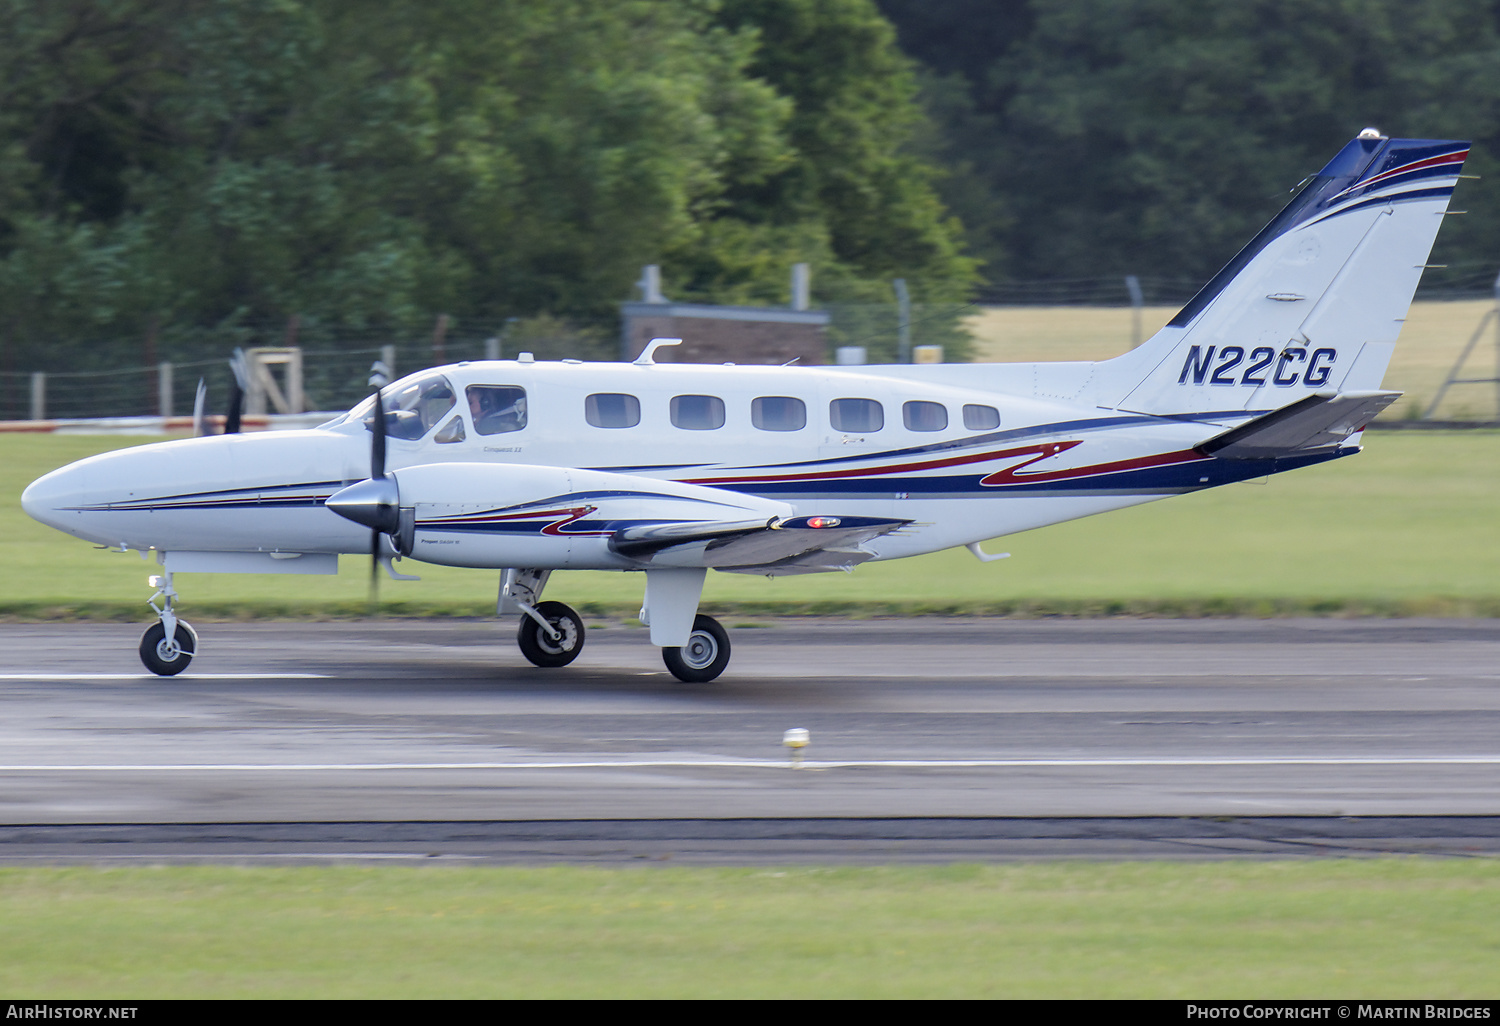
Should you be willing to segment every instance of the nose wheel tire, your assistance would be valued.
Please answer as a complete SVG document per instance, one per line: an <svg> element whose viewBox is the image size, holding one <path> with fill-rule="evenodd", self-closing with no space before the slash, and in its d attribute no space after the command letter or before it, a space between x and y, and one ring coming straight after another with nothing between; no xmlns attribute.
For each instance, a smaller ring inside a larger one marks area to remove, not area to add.
<svg viewBox="0 0 1500 1026"><path fill-rule="evenodd" d="M727 631L713 618L699 613L695 618L692 632L686 646L662 648L663 660L670 672L680 680L689 683L704 683L716 679L728 665L731 651Z"/></svg>
<svg viewBox="0 0 1500 1026"><path fill-rule="evenodd" d="M551 668L564 666L572 662L584 648L585 629L579 614L564 603L552 601L537 603L536 610L561 635L555 640L548 637L534 619L526 615L521 617L517 640L521 653L537 667Z"/></svg>
<svg viewBox="0 0 1500 1026"><path fill-rule="evenodd" d="M196 653L198 642L196 633L191 626L181 621L177 623L173 639L167 640L165 626L159 621L144 631L139 648L140 657L145 667L153 673L163 676L173 676L185 670Z"/></svg>

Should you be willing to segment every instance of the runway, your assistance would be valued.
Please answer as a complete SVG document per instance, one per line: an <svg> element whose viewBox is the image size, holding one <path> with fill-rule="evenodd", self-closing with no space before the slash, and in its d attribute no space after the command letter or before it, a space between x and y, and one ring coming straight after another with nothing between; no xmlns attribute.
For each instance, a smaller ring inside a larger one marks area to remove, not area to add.
<svg viewBox="0 0 1500 1026"><path fill-rule="evenodd" d="M729 671L712 685L682 685L668 675L642 629L590 620L587 650L571 668L536 670L515 650L512 624L425 622L199 624L202 652L181 678L156 678L140 670L134 650L141 626L78 624L0 625L0 861L108 857L224 857L685 858L710 861L795 857L916 859L1074 854L1271 854L1310 850L1500 852L1500 629L1497 621L1169 620L1020 621L994 620L726 621L736 650ZM780 740L794 726L812 732L802 767L793 769Z"/></svg>

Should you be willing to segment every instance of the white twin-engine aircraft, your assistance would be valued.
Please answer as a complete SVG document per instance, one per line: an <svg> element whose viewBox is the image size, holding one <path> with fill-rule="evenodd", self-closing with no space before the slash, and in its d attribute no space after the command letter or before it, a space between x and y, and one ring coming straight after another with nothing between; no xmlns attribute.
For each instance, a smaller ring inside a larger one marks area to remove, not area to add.
<svg viewBox="0 0 1500 1026"><path fill-rule="evenodd" d="M393 576L392 557L500 571L499 614L520 614L519 647L538 666L565 666L582 651L586 631L576 611L540 596L553 570L644 571L644 621L672 673L686 682L712 681L727 665L731 646L720 624L696 612L707 570L772 575L824 572L965 545L984 559L979 541L1182 493L1302 467L1356 453L1363 425L1399 396L1379 386L1469 147L1465 142L1385 138L1368 128L1304 185L1285 209L1148 342L1104 362L871 366L856 368L681 365L656 363L658 338L631 364L513 361L463 363L415 372L316 430L198 437L98 455L50 473L25 490L23 508L41 522L105 546L156 552L164 573L150 579L158 620L141 639L141 658L158 675L180 673L198 650L197 634L175 614L174 573L337 573L338 554L371 551Z"/></svg>

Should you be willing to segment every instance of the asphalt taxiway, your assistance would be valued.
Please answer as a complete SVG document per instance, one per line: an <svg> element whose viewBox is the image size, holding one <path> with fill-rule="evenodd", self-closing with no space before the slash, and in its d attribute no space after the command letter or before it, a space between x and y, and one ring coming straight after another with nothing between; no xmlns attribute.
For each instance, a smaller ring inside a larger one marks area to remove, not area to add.
<svg viewBox="0 0 1500 1026"><path fill-rule="evenodd" d="M642 629L593 621L584 655L561 671L532 668L514 647L514 625L491 622L419 622L199 624L203 650L184 676L160 679L142 672L134 654L139 625L0 624L0 860L182 857L602 859L677 857L716 861L810 858L907 860L1059 855L1198 855L1373 851L1500 852L1500 621L1248 620L762 620L756 628L729 617L735 660L718 682L685 686L666 673ZM793 768L780 740L794 726L812 733L801 767Z"/></svg>

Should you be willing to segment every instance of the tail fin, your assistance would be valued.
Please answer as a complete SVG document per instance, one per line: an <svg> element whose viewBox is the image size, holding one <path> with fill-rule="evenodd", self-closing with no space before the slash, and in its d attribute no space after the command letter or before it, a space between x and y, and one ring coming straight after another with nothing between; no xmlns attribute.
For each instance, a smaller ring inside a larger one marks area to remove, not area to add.
<svg viewBox="0 0 1500 1026"><path fill-rule="evenodd" d="M1389 139L1366 129L1302 188L1291 202L1157 334L1130 354L1096 365L1090 389L1099 405L1157 414L1228 412L1277 409L1315 392L1378 389L1470 144L1458 141Z"/></svg>

